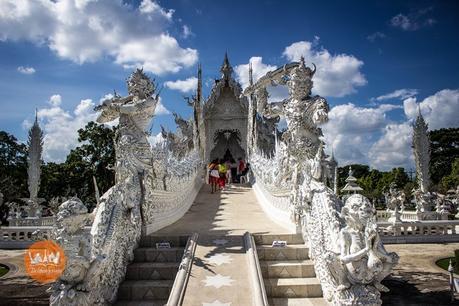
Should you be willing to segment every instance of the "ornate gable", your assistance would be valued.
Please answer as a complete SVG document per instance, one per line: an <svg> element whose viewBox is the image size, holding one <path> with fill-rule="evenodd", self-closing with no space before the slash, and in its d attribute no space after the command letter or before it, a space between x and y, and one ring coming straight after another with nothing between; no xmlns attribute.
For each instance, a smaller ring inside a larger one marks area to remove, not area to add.
<svg viewBox="0 0 459 306"><path fill-rule="evenodd" d="M204 105L204 118L208 119L211 117L227 117L229 118L234 117L247 116L248 106L247 98L242 95L242 89L240 85L232 76L233 70L229 62L227 54L225 52L225 57L220 70L222 74L221 78L215 81L215 83L212 88L211 93Z"/></svg>

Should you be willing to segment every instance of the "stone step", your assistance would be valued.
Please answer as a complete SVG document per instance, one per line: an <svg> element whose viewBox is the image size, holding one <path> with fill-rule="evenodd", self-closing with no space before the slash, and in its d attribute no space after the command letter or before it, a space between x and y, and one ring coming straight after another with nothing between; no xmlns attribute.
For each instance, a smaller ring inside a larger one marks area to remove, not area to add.
<svg viewBox="0 0 459 306"><path fill-rule="evenodd" d="M139 262L128 265L125 279L128 280L174 280L178 270L180 263L176 262Z"/></svg>
<svg viewBox="0 0 459 306"><path fill-rule="evenodd" d="M279 298L299 298L322 297L322 290L320 282L315 278L270 278L264 280L266 291L268 297Z"/></svg>
<svg viewBox="0 0 459 306"><path fill-rule="evenodd" d="M301 234L255 234L253 235L256 245L271 245L273 241L278 240L287 242L287 244L304 244L304 241Z"/></svg>
<svg viewBox="0 0 459 306"><path fill-rule="evenodd" d="M134 252L134 261L137 262L180 262L182 258L184 252L184 248L178 248L174 247L174 248L167 249L145 248L137 248Z"/></svg>
<svg viewBox="0 0 459 306"><path fill-rule="evenodd" d="M270 306L326 306L330 305L325 301L325 299L318 297L320 298L274 298L268 299L268 302Z"/></svg>
<svg viewBox="0 0 459 306"><path fill-rule="evenodd" d="M151 301L133 300L129 301L123 300L117 301L115 304L115 306L166 306L167 304L167 299L162 299L164 300L149 300Z"/></svg>
<svg viewBox="0 0 459 306"><path fill-rule="evenodd" d="M173 284L173 280L125 280L120 286L118 292L118 300L140 300L144 301L168 299Z"/></svg>
<svg viewBox="0 0 459 306"><path fill-rule="evenodd" d="M260 261L266 260L267 261L290 260L302 260L309 259L308 251L309 251L307 246L303 244L292 244L285 247L279 248L281 247L273 247L270 245L261 245L257 246L257 251L258 257Z"/></svg>
<svg viewBox="0 0 459 306"><path fill-rule="evenodd" d="M139 246L141 247L145 247L156 248L156 243L165 242L169 242L171 247L185 247L187 243L189 236L155 236L151 235L149 236L144 236L141 238Z"/></svg>
<svg viewBox="0 0 459 306"><path fill-rule="evenodd" d="M292 278L296 277L300 278L305 277L315 277L314 265L312 260L284 260L280 261L260 261L260 265L262 274L264 278Z"/></svg>

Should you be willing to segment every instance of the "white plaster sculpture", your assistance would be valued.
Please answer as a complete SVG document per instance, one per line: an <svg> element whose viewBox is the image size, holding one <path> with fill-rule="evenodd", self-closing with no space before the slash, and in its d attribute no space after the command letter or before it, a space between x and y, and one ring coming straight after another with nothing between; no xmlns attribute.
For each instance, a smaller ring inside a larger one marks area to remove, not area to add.
<svg viewBox="0 0 459 306"><path fill-rule="evenodd" d="M27 218L39 218L41 215L41 208L40 204L45 200L38 198L38 193L40 184L41 168L41 156L43 148L43 133L38 123L38 119L36 115L35 121L29 132L28 141L28 160L27 158L28 166L27 172L28 174L28 182L29 198L22 199L26 204L25 208L27 213Z"/></svg>
<svg viewBox="0 0 459 306"><path fill-rule="evenodd" d="M284 116L287 122L287 129L283 134L282 141L276 141L274 156L270 158L256 147L256 141L248 139L251 146L249 159L255 182L262 185L264 190L272 195L284 193L290 191L290 211L297 225L297 230L301 231L309 246L311 258L314 260L315 272L321 283L325 298L331 305L381 305L380 290L387 289L379 282L388 275L398 259L396 254L386 252L376 231L376 224L373 214L373 207L366 197L358 194L351 195L344 209L342 202L331 189L324 184L324 177L329 175L327 171L331 172L323 151L322 133L318 125L328 120L328 105L324 98L317 96L311 96L312 80L315 71L305 66L303 58L299 63L292 63L268 73L246 89L244 94L250 97L250 106L252 111L259 110L267 117ZM286 84L289 90L289 97L282 102L268 103L264 91L267 85Z"/></svg>
<svg viewBox="0 0 459 306"><path fill-rule="evenodd" d="M68 262L76 261L71 274L79 276L61 278L62 285L52 287L51 305L106 305L114 301L119 283L123 280L127 265L133 259L133 252L141 235L142 209L145 194L144 175L149 165L151 170L152 158L150 148L145 130L154 112L159 97L152 96L155 92L155 86L141 70L136 70L127 81L129 95L124 98L116 95L111 99L104 101L96 110L102 111L98 119L101 123L111 121L119 117L119 127L117 131L115 148L116 152L116 184L101 197L97 206L91 215L85 214L84 205L74 200L70 200L61 205L57 219L56 240L61 242L62 247L71 254ZM84 224L83 219L94 218L90 235L91 241L87 248L84 258L73 256L75 249L72 239L65 238L81 234ZM70 222L66 222L66 217L70 214Z"/></svg>
<svg viewBox="0 0 459 306"><path fill-rule="evenodd" d="M389 192L385 194L387 211L391 211L392 215L388 220L390 222L401 222L401 214L404 210L404 205L406 198L406 196L404 192L396 189L396 187L395 183L391 183L389 188Z"/></svg>
<svg viewBox="0 0 459 306"><path fill-rule="evenodd" d="M413 127L413 137L412 144L416 167L416 175L418 183L420 190L424 193L429 192L430 184L429 164L430 162L430 143L428 135L428 126L423 117L419 107L419 111Z"/></svg>
<svg viewBox="0 0 459 306"><path fill-rule="evenodd" d="M73 264L70 276L63 276L57 285L52 287L51 305L63 305L109 305L115 301L119 284L124 278L127 266L133 258L133 251L136 247L142 231L157 222L162 221L156 218L170 215L191 203L190 195L200 187L196 183L201 162L198 152L194 150L179 160L165 147L151 149L147 139L149 134L145 131L153 117L158 100L155 84L138 68L127 80L128 96L122 97L117 94L112 98L103 102L96 110L101 112L97 121L103 123L119 119L119 125L115 139L116 161L115 166L116 176L115 185L101 196L95 209L91 214L86 213L84 205L75 199L67 201L60 207L55 238L70 255L69 262ZM82 257L75 256L76 238L86 241L90 241L80 253ZM84 225L83 219L93 221L89 236L82 232Z"/></svg>
<svg viewBox="0 0 459 306"><path fill-rule="evenodd" d="M393 267L398 261L398 255L395 253L388 253L385 249L377 232L377 226L375 218L375 209L368 199L359 194L353 194L347 198L345 205L341 210L341 214L345 221L345 227L340 230L338 243L340 252L338 255L332 253L328 254L330 263L333 268L329 271L337 278L336 280L339 284L337 288L340 291L351 288L352 285L364 285L371 284L381 291L389 291L381 282L391 271Z"/></svg>

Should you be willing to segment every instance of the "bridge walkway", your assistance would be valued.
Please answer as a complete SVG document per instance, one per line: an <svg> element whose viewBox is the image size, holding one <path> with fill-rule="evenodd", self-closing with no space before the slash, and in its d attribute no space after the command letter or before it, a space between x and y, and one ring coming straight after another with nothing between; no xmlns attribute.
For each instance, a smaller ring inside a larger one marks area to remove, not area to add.
<svg viewBox="0 0 459 306"><path fill-rule="evenodd" d="M177 222L155 233L155 236L187 235L197 231L199 236L193 264L184 297L183 305L200 306L220 305L243 306L253 305L253 301L248 262L243 243L243 235L247 230L253 234L284 234L289 232L272 221L267 217L258 203L253 190L249 186L233 185L222 191L211 194L209 185L204 185L190 210Z"/></svg>

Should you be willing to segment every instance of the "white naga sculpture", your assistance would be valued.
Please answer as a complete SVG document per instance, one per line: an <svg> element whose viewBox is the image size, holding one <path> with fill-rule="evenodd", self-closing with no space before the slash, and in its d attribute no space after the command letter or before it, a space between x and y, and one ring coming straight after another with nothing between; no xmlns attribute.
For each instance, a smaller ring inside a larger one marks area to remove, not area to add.
<svg viewBox="0 0 459 306"><path fill-rule="evenodd" d="M116 184L103 195L92 214L87 214L84 205L76 199L71 199L60 206L58 215L55 239L61 244L67 256L68 268L52 291L51 305L106 305L114 301L119 283L123 280L128 262L132 260L134 250L140 237L143 216L142 212L145 196L144 177L152 174L152 155L145 130L154 113L158 98L155 94L155 86L139 68L127 80L129 96L123 98L115 94L114 98L104 101L96 110L101 111L98 122L103 123L119 118L119 126L116 137ZM84 221L94 219L90 234L83 231ZM77 240L90 241L85 249L78 249Z"/></svg>
<svg viewBox="0 0 459 306"><path fill-rule="evenodd" d="M255 141L247 141L252 145L249 158L255 182L262 184L265 190L274 196L290 190L290 211L297 225L297 230L301 231L310 248L311 256L314 260L316 274L321 282L325 297L332 305L381 305L380 290L387 290L380 282L388 275L398 260L397 254L386 252L377 233L373 207L364 196L357 194L350 196L345 204L322 182L328 166L323 149L322 133L319 125L327 121L329 108L325 99L319 96L311 96L312 80L315 70L306 67L303 57L299 63L292 63L268 73L246 89L244 95L251 97L251 109L267 117L284 116L287 123L287 129L283 134L282 141L276 144L275 154L271 158L260 153ZM287 85L290 97L280 102L268 103L266 86L281 84ZM251 122L249 117L249 132Z"/></svg>
<svg viewBox="0 0 459 306"><path fill-rule="evenodd" d="M154 114L158 101L155 84L138 68L127 80L128 96L124 97L115 94L113 98L105 101L95 109L101 112L97 121L103 123L119 119L115 142L116 158L115 168L116 174L115 185L100 198L94 211L89 215L82 202L76 199L71 199L60 206L55 238L65 250L69 267L52 289L51 304L57 306L80 305L84 306L95 305L107 305L114 302L119 284L124 278L128 263L133 260L133 252L140 238L142 229L146 229L155 222L162 221L154 218L169 215L176 210L183 209L182 203L190 203L190 195L194 190L197 174L201 164L198 152L195 150L178 161L170 151L152 150L147 139L149 135L146 130ZM84 231L84 221L93 220L90 232ZM161 195L167 190L171 198L158 200L158 190ZM78 246L77 240L88 242L83 246Z"/></svg>

